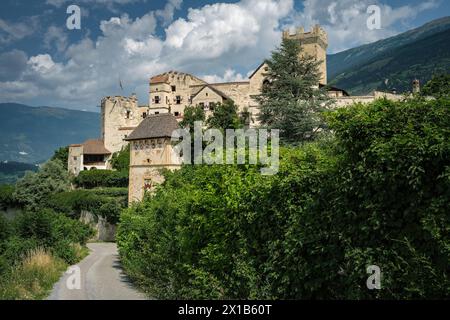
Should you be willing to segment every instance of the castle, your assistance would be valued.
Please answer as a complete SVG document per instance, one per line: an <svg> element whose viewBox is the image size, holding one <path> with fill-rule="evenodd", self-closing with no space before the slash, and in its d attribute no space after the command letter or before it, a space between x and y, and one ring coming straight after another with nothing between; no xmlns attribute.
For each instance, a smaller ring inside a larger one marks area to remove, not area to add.
<svg viewBox="0 0 450 320"><path fill-rule="evenodd" d="M233 100L240 110L249 112L251 120L250 126L257 126L258 104L255 98L261 93L263 85L267 83L266 75L268 68L267 63L262 63L250 76L247 81L220 83L209 83L190 74L175 71L171 71L151 77L148 106L139 106L137 97L133 95L127 98L120 96L102 98L101 104L101 138L87 141L82 144L74 144L69 147L68 171L76 175L85 170L111 168L110 161L112 154L122 150L126 145L131 144L130 171L130 202L141 200L145 191L150 189L163 178L157 173L160 168L175 169L181 167L181 160L173 154L170 142L170 132L183 118L185 107L192 105L203 106L207 117L211 114L215 104ZM297 40L302 48L299 59L308 54L319 61L320 81L319 86L327 86L327 72L326 55L328 43L327 33L317 24L310 32L305 32L303 28L299 28L294 31L283 31L283 38ZM332 87L327 87L329 95L334 98L336 107L352 104L356 102L367 103L383 96L393 99L401 99L398 95L377 92L369 96L349 96L347 91Z"/></svg>

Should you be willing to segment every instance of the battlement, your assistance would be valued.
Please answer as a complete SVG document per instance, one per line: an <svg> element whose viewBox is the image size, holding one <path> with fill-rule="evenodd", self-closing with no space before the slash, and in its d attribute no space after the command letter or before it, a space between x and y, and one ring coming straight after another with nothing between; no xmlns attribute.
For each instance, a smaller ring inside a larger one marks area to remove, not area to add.
<svg viewBox="0 0 450 320"><path fill-rule="evenodd" d="M129 104L127 103L133 104L137 104L138 100L137 96L134 94L129 97L121 96L107 96L102 99L101 102L102 105L107 102L114 103L119 102Z"/></svg>
<svg viewBox="0 0 450 320"><path fill-rule="evenodd" d="M318 43L326 49L328 46L328 37L326 31L319 25L315 25L310 32L305 32L304 27L300 27L294 30L287 29L283 31L283 39L299 40L303 43L314 42Z"/></svg>

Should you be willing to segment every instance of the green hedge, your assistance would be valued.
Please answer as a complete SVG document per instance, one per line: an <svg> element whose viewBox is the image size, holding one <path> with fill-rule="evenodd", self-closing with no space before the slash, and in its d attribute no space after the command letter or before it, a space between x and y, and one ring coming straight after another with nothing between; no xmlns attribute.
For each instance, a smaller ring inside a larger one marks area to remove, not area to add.
<svg viewBox="0 0 450 320"><path fill-rule="evenodd" d="M117 223L121 212L127 205L128 193L126 188L117 188L105 189L99 188L101 189L82 190L78 190L60 193L49 197L47 206L59 212L62 212L66 214L76 214L78 215L84 210L88 211L95 215L105 217L109 223Z"/></svg>
<svg viewBox="0 0 450 320"><path fill-rule="evenodd" d="M91 170L89 171L83 171L74 179L74 183L80 188L89 189L103 187L128 187L128 172L115 171L109 170Z"/></svg>
<svg viewBox="0 0 450 320"><path fill-rule="evenodd" d="M336 137L324 143L307 144L300 148L281 150L280 172L274 176L261 176L257 168L250 166L187 166L176 172L167 174L166 181L153 196L122 214L117 238L121 259L128 273L156 298L184 299L377 299L450 298L450 165L450 100L441 99L435 101L413 100L402 102L379 100L369 105L357 105L336 111L327 117ZM366 286L368 275L366 269L370 264L380 266L382 273L382 290L368 290Z"/></svg>

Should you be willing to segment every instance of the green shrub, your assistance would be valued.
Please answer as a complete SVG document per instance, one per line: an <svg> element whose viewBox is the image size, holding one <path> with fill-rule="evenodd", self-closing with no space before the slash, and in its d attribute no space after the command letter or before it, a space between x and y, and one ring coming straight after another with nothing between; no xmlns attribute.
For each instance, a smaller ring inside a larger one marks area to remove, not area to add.
<svg viewBox="0 0 450 320"><path fill-rule="evenodd" d="M83 171L76 177L74 181L77 186L81 188L90 189L104 187L106 188L111 187L128 187L128 172L124 172L107 170L92 170L88 171Z"/></svg>
<svg viewBox="0 0 450 320"><path fill-rule="evenodd" d="M426 101L418 99L399 102L379 100L371 104L344 108L328 115L328 122L335 133L335 139L306 145L299 148L281 150L280 172L274 176L262 176L255 166L186 166L174 173L166 172L166 181L155 194L122 214L117 237L120 255L127 272L151 294L157 298L184 299L363 299L380 298L391 299L450 298L450 215L450 110L449 100ZM378 265L382 272L382 290L369 291L366 286L368 265Z"/></svg>
<svg viewBox="0 0 450 320"><path fill-rule="evenodd" d="M127 206L128 198L128 190L124 188L112 188L110 189L101 189L77 190L55 194L49 198L47 206L58 212L61 212L70 215L79 216L82 211L88 211L97 216L105 217L109 223L117 223L122 209Z"/></svg>
<svg viewBox="0 0 450 320"><path fill-rule="evenodd" d="M0 210L5 209L11 206L16 205L16 202L14 198L14 190L15 190L14 186L10 185L0 185Z"/></svg>
<svg viewBox="0 0 450 320"><path fill-rule="evenodd" d="M118 171L123 172L128 173L130 162L130 146L129 144L125 147L119 152L114 153L111 158L111 164L112 168Z"/></svg>
<svg viewBox="0 0 450 320"><path fill-rule="evenodd" d="M70 181L68 172L64 168L63 164L58 160L52 160L44 164L37 173L28 172L22 179L17 182L14 193L14 198L29 211L37 211L43 207L48 197L53 194L69 190L70 188Z"/></svg>

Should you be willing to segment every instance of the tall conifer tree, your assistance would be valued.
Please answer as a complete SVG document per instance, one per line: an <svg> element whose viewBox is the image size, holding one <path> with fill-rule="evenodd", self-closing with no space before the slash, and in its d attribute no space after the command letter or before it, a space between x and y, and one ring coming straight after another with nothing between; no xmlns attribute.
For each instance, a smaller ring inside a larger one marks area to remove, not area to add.
<svg viewBox="0 0 450 320"><path fill-rule="evenodd" d="M319 88L320 74L318 67L320 62L309 56L299 59L301 48L299 43L295 40L283 39L281 46L272 53L272 57L266 61L268 68L267 75L261 94L257 98L260 105L259 119L263 125L273 129L280 129L280 137L285 143L296 144L316 139L318 133L325 129L325 124L320 114L329 108L331 102L324 87Z"/></svg>

